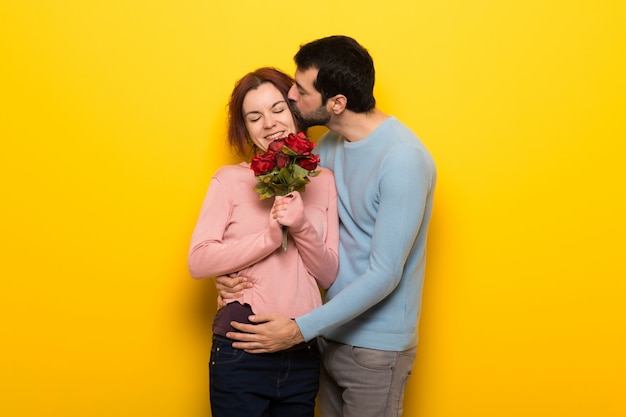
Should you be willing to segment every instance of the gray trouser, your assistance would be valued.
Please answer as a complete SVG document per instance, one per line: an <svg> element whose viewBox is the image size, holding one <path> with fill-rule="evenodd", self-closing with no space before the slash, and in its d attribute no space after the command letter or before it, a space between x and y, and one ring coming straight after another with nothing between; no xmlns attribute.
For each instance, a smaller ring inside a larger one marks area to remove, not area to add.
<svg viewBox="0 0 626 417"><path fill-rule="evenodd" d="M357 347L334 342L320 338L320 345L323 362L318 400L321 417L401 417L403 408L404 391L412 370L417 348L399 352L378 350Z"/></svg>

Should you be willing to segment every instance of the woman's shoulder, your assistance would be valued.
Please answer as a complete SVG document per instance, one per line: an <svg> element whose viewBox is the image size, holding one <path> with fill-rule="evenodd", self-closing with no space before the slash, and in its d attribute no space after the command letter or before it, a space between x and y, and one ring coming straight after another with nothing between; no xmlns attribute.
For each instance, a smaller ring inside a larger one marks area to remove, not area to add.
<svg viewBox="0 0 626 417"><path fill-rule="evenodd" d="M310 178L311 182L306 186L311 188L314 194L321 193L327 195L332 195L336 194L336 190L335 181L334 175L332 171L324 167L318 167L319 174L315 176Z"/></svg>
<svg viewBox="0 0 626 417"><path fill-rule="evenodd" d="M246 163L239 163L241 164L227 165L222 166L216 170L212 177L212 182L219 182L225 190L230 190L230 191L238 189L243 186L248 187L253 187L255 182L256 181L252 171Z"/></svg>
<svg viewBox="0 0 626 417"><path fill-rule="evenodd" d="M334 182L334 176L333 172L329 169L324 167L318 167L316 170L320 172L314 177L312 178L317 178L321 179L326 182L330 181Z"/></svg>
<svg viewBox="0 0 626 417"><path fill-rule="evenodd" d="M222 179L235 178L240 178L243 176L247 177L252 175L252 172L249 167L249 164L242 162L243 163L222 166L217 169L214 175L214 177Z"/></svg>

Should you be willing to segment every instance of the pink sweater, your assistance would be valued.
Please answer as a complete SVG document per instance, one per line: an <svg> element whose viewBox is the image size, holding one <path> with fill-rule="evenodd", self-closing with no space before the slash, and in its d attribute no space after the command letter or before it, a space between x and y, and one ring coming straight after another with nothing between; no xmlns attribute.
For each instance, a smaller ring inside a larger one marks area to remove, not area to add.
<svg viewBox="0 0 626 417"><path fill-rule="evenodd" d="M196 279L218 276L233 273L246 277L254 283L254 288L245 290L241 302L250 304L255 313L278 313L294 318L306 313L322 304L318 285L326 289L334 282L338 269L338 229L337 196L332 172L324 168L318 176L310 178L311 182L301 194L304 205L306 221L301 230L290 230L287 253L266 240L271 209L274 199L259 200L259 195L252 189L257 181L248 163L220 167L212 179L192 238L189 256L189 268L192 277Z"/></svg>

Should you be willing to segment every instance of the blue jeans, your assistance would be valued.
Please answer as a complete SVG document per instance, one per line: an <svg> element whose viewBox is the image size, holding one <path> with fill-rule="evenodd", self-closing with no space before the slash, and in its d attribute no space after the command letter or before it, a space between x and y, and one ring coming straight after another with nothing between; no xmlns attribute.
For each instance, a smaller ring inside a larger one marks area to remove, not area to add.
<svg viewBox="0 0 626 417"><path fill-rule="evenodd" d="M403 351L387 351L364 348L334 342L319 337L323 361L319 399L320 417L397 417L402 416L404 392L413 367L416 351L416 347Z"/></svg>
<svg viewBox="0 0 626 417"><path fill-rule="evenodd" d="M241 350L233 349L231 340L219 335L214 335L209 367L211 408L213 417L313 417L316 397L319 387L320 355L316 344L294 351L286 351L267 354L249 354Z"/></svg>

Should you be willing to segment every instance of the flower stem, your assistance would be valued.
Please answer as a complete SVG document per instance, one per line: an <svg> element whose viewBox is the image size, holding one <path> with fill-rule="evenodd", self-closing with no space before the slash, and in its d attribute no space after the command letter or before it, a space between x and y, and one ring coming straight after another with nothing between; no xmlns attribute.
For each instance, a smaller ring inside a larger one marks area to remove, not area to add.
<svg viewBox="0 0 626 417"><path fill-rule="evenodd" d="M287 226L282 225L282 247L285 253L287 252Z"/></svg>

